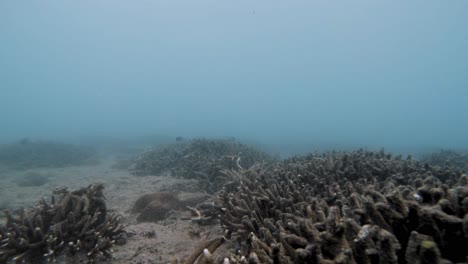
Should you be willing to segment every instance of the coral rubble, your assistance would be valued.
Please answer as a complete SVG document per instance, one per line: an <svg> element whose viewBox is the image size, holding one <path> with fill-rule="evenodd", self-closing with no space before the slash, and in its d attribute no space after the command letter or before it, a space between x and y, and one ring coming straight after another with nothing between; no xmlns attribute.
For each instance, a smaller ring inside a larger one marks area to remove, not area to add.
<svg viewBox="0 0 468 264"><path fill-rule="evenodd" d="M468 250L459 248L468 245L468 176L448 167L433 167L408 158L393 156L383 151L376 152L360 150L352 152L335 152L290 158L268 169L258 166L231 172L238 180L238 187L227 187L218 194L222 202L221 215L223 226L232 233L233 253L222 263L419 263L467 262Z"/></svg>
<svg viewBox="0 0 468 264"><path fill-rule="evenodd" d="M70 255L84 254L86 259L91 262L100 257L110 257L112 250L112 246L116 243L125 243L126 236L118 215L108 212L104 199L102 185L90 185L89 187L70 192L66 189L57 190L52 194L50 203L42 199L37 206L12 213L8 211L5 212L6 218L4 224L0 225L0 263L10 262L15 263L31 263L50 262L65 254Z"/></svg>

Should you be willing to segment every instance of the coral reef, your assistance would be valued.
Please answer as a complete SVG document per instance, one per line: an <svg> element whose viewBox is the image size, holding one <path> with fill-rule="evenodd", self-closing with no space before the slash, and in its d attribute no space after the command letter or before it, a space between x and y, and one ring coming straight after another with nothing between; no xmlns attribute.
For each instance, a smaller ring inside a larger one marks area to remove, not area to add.
<svg viewBox="0 0 468 264"><path fill-rule="evenodd" d="M66 189L57 190L52 194L50 203L42 199L36 207L20 210L13 213L6 211L4 224L0 225L0 263L32 263L51 262L64 255L83 255L89 263L101 257L107 257L111 255L113 244L125 243L126 235L118 215L108 212L105 204L102 185L90 185L89 187L70 192Z"/></svg>
<svg viewBox="0 0 468 264"><path fill-rule="evenodd" d="M4 145L0 145L0 165L10 168L18 169L22 169L44 167L61 167L73 165L80 165L92 163L97 161L97 154L94 148L54 142L40 141L32 141L28 139L24 139L18 142Z"/></svg>
<svg viewBox="0 0 468 264"><path fill-rule="evenodd" d="M224 170L237 170L252 166L254 163L264 161L271 161L272 159L269 155L256 149L242 144L231 139L195 139L188 141L182 141L179 143L160 148L144 153L135 163L133 170L134 175L159 175L167 172L177 177L196 179L200 179L200 187L211 193L217 192L227 180Z"/></svg>
<svg viewBox="0 0 468 264"><path fill-rule="evenodd" d="M334 152L291 158L269 168L257 165L250 168L230 172L238 184L225 187L219 194L222 203L221 214L222 224L232 235L233 253L218 262L226 263L419 263L467 262L468 250L460 250L461 245L468 245L468 176L450 167L435 167L415 161L410 157L393 156L383 151L376 152L360 150L352 152Z"/></svg>
<svg viewBox="0 0 468 264"><path fill-rule="evenodd" d="M421 161L429 164L435 166L445 167L447 166L459 169L468 172L468 153L459 152L451 150L440 150L439 152L431 153L423 156Z"/></svg>

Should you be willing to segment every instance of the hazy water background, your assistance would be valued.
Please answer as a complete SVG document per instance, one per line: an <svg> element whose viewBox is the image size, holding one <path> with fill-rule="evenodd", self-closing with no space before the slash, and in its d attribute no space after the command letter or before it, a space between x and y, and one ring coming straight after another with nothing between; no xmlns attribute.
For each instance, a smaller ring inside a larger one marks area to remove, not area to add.
<svg viewBox="0 0 468 264"><path fill-rule="evenodd" d="M27 137L69 141L73 140L133 138L152 135L196 137L230 136L262 143L273 149L289 152L328 148L366 147L402 151L441 148L468 149L468 0L439 1L324 1L320 0L294 1L232 1L228 0L166 1L81 0L77 1L26 1L0 0L0 143Z"/></svg>

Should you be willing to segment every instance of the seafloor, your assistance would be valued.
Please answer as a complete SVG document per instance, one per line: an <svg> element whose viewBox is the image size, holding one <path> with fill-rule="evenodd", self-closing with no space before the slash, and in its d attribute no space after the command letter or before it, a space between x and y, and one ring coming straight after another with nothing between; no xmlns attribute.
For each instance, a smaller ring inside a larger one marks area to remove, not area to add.
<svg viewBox="0 0 468 264"><path fill-rule="evenodd" d="M468 260L468 178L466 173L467 155L453 152L439 152L421 162L409 157L397 156L381 151L358 150L349 152L334 151L321 154L317 153L280 160L232 140L195 139L188 142L157 148L138 157L105 155L98 162L55 168L17 169L0 168L0 264L7 263L182 263L186 264L231 263L312 263L320 264L389 263L462 263Z"/></svg>
<svg viewBox="0 0 468 264"><path fill-rule="evenodd" d="M136 177L127 170L115 168L115 161L112 156L102 160L99 164L58 168L40 168L27 171L0 171L0 205L2 209L34 206L40 198L44 197L47 199L54 190L61 187L66 187L71 190L79 189L95 183L104 183L104 192L108 209L114 211L123 216L123 223L129 233L127 243L122 246L113 246L113 260L98 262L103 263L125 264L132 263L168 263L176 259L181 259L191 254L195 247L203 241L218 236L221 232L219 225L202 226L189 220L184 220L189 212L184 210L172 211L167 219L155 223L151 222L137 223L135 214L131 214L131 209L136 200L143 194L157 192L178 192L181 198L201 195L193 189L194 181L187 179L179 179L167 176L153 177ZM29 172L40 173L49 177L49 182L41 186L19 186L16 180ZM73 263L74 259L66 259L65 263Z"/></svg>

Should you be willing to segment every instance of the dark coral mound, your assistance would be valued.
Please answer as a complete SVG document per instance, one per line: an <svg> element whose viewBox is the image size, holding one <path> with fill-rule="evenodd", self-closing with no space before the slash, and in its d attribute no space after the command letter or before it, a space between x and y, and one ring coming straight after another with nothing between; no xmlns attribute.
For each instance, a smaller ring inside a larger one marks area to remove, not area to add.
<svg viewBox="0 0 468 264"><path fill-rule="evenodd" d="M269 155L252 147L240 143L234 140L228 139L194 139L187 142L183 141L179 143L160 148L144 153L136 162L133 171L135 175L159 175L162 173L169 173L174 176L201 180L203 189L212 192L219 190L220 186L226 182L225 170L236 170L249 167L257 162L266 161L271 161L272 159Z"/></svg>
<svg viewBox="0 0 468 264"><path fill-rule="evenodd" d="M225 188L220 194L222 205L222 223L232 234L236 250L224 263L293 263L442 263L442 261L467 262L468 252L465 247L468 243L468 176L451 168L434 167L399 156L395 157L382 151L378 152L360 150L352 152L335 152L289 159L271 169L255 166L247 170L230 172L240 180L237 188Z"/></svg>
<svg viewBox="0 0 468 264"><path fill-rule="evenodd" d="M425 155L422 158L422 162L424 162L434 166L447 167L453 167L468 172L468 154L451 150L441 150L438 152L436 152Z"/></svg>
<svg viewBox="0 0 468 264"><path fill-rule="evenodd" d="M96 150L90 147L55 142L41 141L33 141L26 139L20 141L12 144L0 145L0 165L11 168L22 169L44 167L61 167L75 165L81 165L96 162L97 160L97 154Z"/></svg>
<svg viewBox="0 0 468 264"><path fill-rule="evenodd" d="M147 222L158 221L166 219L170 213L176 210L187 210L187 207L195 206L200 203L206 200L209 196L206 194L198 193L194 193L186 194L185 197L181 197L179 193L173 192L157 192L145 194L139 197L135 203L132 209L133 214L138 212L137 221L142 222Z"/></svg>
<svg viewBox="0 0 468 264"><path fill-rule="evenodd" d="M50 203L43 200L35 207L25 210L20 210L14 213L5 212L6 219L4 224L0 225L0 263L10 262L15 263L34 263L51 262L64 255L75 255L80 252L90 262L100 257L109 257L111 253L111 247L116 243L123 243L125 239L125 232L118 216L107 211L102 191L103 185L92 185L86 188L71 192L65 189L56 191L52 196Z"/></svg>

